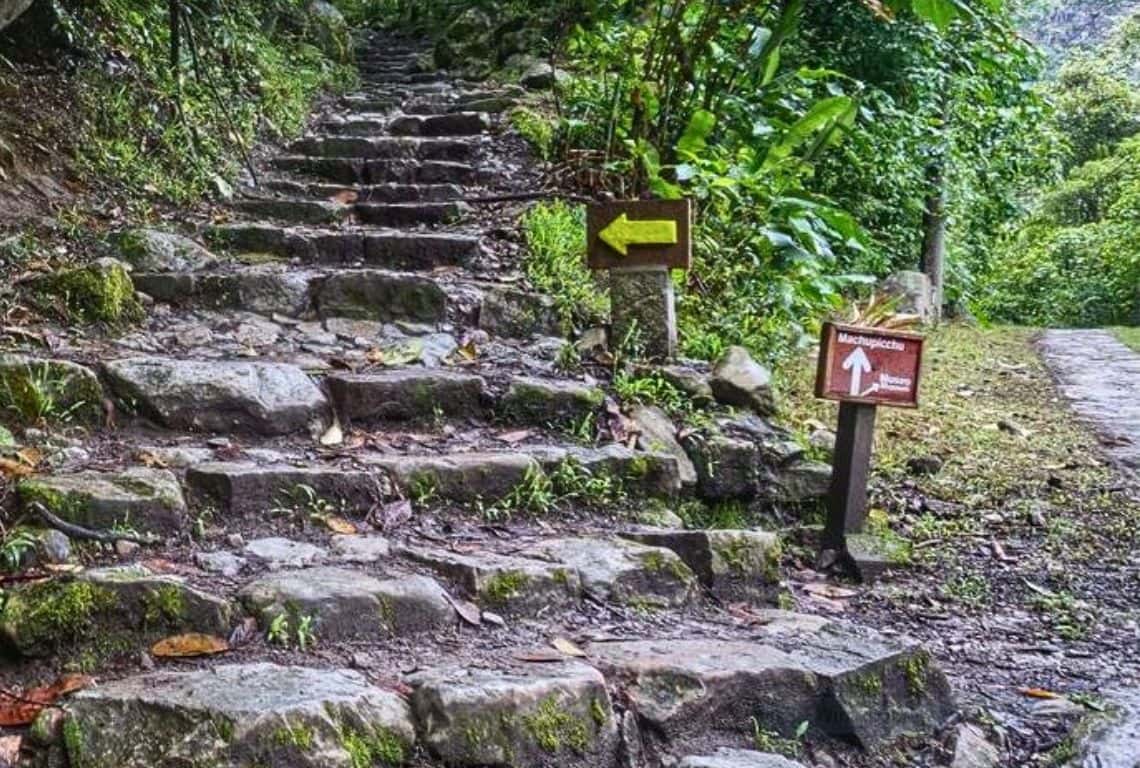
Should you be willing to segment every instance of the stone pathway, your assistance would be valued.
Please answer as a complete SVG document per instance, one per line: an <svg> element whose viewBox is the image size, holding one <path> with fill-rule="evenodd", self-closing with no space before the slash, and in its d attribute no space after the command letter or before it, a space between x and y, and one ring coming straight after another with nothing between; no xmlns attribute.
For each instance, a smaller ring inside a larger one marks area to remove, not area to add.
<svg viewBox="0 0 1140 768"><path fill-rule="evenodd" d="M1107 454L1134 475L1140 467L1140 356L1106 330L1050 330L1043 335L1040 344L1045 360L1057 378L1059 387L1076 413L1089 422L1101 436Z"/></svg>
<svg viewBox="0 0 1140 768"><path fill-rule="evenodd" d="M755 748L805 732L820 754L875 749L905 734L932 734L955 712L950 686L930 654L903 636L771 609L780 584L780 539L766 531L682 531L675 510L687 505L756 501L785 505L818 498L827 488L828 469L807 460L791 436L746 410L767 411L767 394L698 367L660 372L707 400L726 392L741 410L710 408L713 426L682 432L662 412L643 407L624 417L598 377L560 370L561 330L550 300L519 287L514 243L497 213L462 199L534 188L524 145L505 125L501 112L526 95L520 88L465 83L423 68L420 50L377 37L360 54L365 84L319 117L311 134L263 163L261 185L201 232L210 247L161 233L136 232L122 238L136 287L151 301L146 320L126 334L98 336L50 328L51 360L27 340L0 364L0 377L50 371L82 432L49 437L52 471L20 482L17 504L124 537L112 547L86 549L79 574L9 589L0 622L0 639L20 660L2 674L16 683L60 666L97 673L101 681L38 724L36 764L128 768L182 765L342 767L417 765L482 766L794 766ZM229 654L176 663L146 652L158 639L191 631L229 640ZM125 539L154 535L160 543L139 548Z"/></svg>

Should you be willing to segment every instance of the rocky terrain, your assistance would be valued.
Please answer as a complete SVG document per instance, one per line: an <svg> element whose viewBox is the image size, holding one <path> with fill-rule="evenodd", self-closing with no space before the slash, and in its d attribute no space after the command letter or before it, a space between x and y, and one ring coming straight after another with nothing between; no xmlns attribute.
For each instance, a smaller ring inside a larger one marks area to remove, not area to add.
<svg viewBox="0 0 1140 768"><path fill-rule="evenodd" d="M679 425L657 407L621 410L605 385L614 364L597 339L569 346L550 300L519 287L510 205L539 187L524 146L502 117L526 92L519 86L462 82L432 69L408 42L374 36L361 51L362 87L316 116L311 134L257 167L258 183L191 238L148 229L121 233L114 258L21 285L41 301L66 301L88 321L134 321L105 336L50 323L7 327L0 377L11 403L31 417L67 421L70 429L23 431L48 471L17 470L13 506L51 529L38 534L27 575L7 586L0 633L11 660L2 673L7 692L50 681L63 669L99 680L39 716L22 746L26 765L104 767L449 765L762 767L873 764L897 742L935 735L955 717L955 697L935 658L913 639L832 619L782 611L780 539L764 530L708 530L683 525L727 504L760 502L777 511L803 510L825 494L830 472L766 417L772 405L769 374L739 350L711 369L681 365L642 370L705 406L704 419ZM539 68L523 79L537 87L554 75Z"/></svg>

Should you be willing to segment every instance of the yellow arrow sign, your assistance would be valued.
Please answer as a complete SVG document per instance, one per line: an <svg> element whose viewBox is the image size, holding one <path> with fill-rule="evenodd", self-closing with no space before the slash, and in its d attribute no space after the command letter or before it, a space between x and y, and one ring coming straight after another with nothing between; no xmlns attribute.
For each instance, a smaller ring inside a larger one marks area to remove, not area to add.
<svg viewBox="0 0 1140 768"><path fill-rule="evenodd" d="M644 220L632 221L623 213L598 233L600 239L623 256L628 255L628 245L673 245L678 243L678 233L677 222L672 220Z"/></svg>

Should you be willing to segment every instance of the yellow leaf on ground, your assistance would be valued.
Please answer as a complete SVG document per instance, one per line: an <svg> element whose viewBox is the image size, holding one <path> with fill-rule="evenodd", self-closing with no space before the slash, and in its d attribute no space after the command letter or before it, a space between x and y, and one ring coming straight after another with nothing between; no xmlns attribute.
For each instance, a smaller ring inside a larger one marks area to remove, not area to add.
<svg viewBox="0 0 1140 768"><path fill-rule="evenodd" d="M326 526L335 533L345 535L354 535L358 534L358 530L354 524L349 521L339 517L327 517L325 521Z"/></svg>
<svg viewBox="0 0 1140 768"><path fill-rule="evenodd" d="M575 644L569 640L560 637L554 639L551 644L556 649L564 655L579 658L585 658L587 654Z"/></svg>
<svg viewBox="0 0 1140 768"><path fill-rule="evenodd" d="M230 647L226 640L215 636L196 633L190 633L166 638L154 644L151 649L152 656L163 658L184 658L219 654L228 651Z"/></svg>

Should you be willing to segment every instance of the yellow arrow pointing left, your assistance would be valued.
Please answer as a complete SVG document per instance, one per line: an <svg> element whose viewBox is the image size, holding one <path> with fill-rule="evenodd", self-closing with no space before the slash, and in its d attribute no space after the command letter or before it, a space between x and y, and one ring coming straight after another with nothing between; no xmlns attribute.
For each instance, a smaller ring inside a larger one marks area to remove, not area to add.
<svg viewBox="0 0 1140 768"><path fill-rule="evenodd" d="M632 221L623 213L598 233L600 239L623 256L628 255L628 245L673 245L678 243L678 231L677 222L670 220L642 220Z"/></svg>

